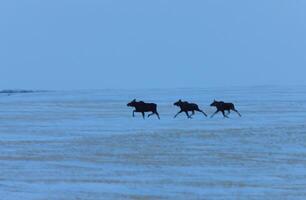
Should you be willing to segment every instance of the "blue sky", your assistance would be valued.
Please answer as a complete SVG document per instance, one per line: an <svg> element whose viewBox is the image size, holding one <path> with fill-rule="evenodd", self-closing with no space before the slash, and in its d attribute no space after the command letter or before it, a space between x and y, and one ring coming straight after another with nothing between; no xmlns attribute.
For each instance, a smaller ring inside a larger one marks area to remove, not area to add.
<svg viewBox="0 0 306 200"><path fill-rule="evenodd" d="M112 88L150 88L203 87L237 85L259 85L272 84L281 85L306 84L306 0L258 0L254 1L236 0L193 0L189 1L171 0L120 0L55 0L49 1L31 0L25 1L10 0L0 2L0 70L1 74L0 88L5 89L17 88L34 89L89 89Z"/></svg>

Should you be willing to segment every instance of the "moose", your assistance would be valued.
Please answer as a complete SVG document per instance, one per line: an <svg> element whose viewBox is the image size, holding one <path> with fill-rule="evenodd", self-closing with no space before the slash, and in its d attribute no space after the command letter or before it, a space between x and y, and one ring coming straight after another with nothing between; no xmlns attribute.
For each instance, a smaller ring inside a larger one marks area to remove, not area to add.
<svg viewBox="0 0 306 200"><path fill-rule="evenodd" d="M133 117L135 117L135 112L139 112L142 113L143 119L145 119L145 112L153 112L147 116L149 117L155 114L157 115L158 119L160 119L159 113L157 111L157 104L153 103L146 103L142 101L138 101L137 103L136 99L135 99L126 105L129 107L133 107L136 109L134 110L133 111Z"/></svg>
<svg viewBox="0 0 306 200"><path fill-rule="evenodd" d="M185 112L185 113L190 120L195 113L195 111L197 111L203 113L207 118L207 114L200 109L199 109L198 105L194 103L190 103L186 101L182 101L180 98L180 100L174 103L174 105L180 107L181 110L173 117L176 118L180 113ZM193 114L189 115L188 111L191 111L192 113Z"/></svg>
<svg viewBox="0 0 306 200"><path fill-rule="evenodd" d="M233 110L235 112L241 117L241 115L238 111L237 109L236 111L234 104L232 103L226 103L222 101L218 101L214 100L212 104L209 106L216 107L217 109L217 110L211 117L211 118L216 114L221 111L224 117L227 118L228 118L228 115L225 114L225 111L227 111L229 115L230 113L230 111Z"/></svg>

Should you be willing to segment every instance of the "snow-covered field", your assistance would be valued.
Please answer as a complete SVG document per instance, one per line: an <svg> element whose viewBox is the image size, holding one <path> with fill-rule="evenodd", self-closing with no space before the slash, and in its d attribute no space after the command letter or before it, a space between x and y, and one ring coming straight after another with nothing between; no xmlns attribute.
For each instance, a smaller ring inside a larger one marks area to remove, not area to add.
<svg viewBox="0 0 306 200"><path fill-rule="evenodd" d="M30 93L0 94L0 199L9 200L68 200L131 199L143 200L152 199L236 199L306 199L306 87L271 87L267 87L158 90L103 90L81 91L58 91ZM211 119L197 113L191 121L182 113L178 118L172 119L178 110L172 103L180 98L197 103L210 116L215 110L209 106L214 98L235 103L242 115L241 119L233 112L228 119L224 119L220 114ZM133 119L131 109L125 105L135 97L140 100L157 103L161 121L154 116L144 121L139 113Z"/></svg>

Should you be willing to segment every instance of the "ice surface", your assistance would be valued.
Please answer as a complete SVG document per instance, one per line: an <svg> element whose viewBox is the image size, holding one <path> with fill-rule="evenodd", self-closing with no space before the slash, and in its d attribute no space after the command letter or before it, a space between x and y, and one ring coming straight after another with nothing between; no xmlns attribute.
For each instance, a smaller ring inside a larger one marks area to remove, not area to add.
<svg viewBox="0 0 306 200"><path fill-rule="evenodd" d="M103 90L81 91L56 91L37 93L18 93L8 96L0 93L0 198L7 200L44 200L48 199L65 200L134 199L289 199L306 199L306 87L267 87L190 89L154 90ZM183 113L173 120L173 116L179 109L172 104L180 98L197 103L210 116L215 110L208 105L215 99L233 102L244 117L240 118L233 112L228 119L224 119L220 114L211 119L197 113L192 120L187 119ZM158 104L158 110L161 116L161 121L154 116L144 121L139 113L133 119L131 109L125 105L134 98Z"/></svg>

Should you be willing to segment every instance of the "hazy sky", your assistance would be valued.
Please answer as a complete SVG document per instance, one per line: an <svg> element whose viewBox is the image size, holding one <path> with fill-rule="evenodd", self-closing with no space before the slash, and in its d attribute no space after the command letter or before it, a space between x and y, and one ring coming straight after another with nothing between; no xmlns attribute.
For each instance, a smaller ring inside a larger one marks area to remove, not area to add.
<svg viewBox="0 0 306 200"><path fill-rule="evenodd" d="M233 85L293 84L306 84L306 0L159 0L35 0L8 0L0 2L0 89L79 89L126 88L199 87Z"/></svg>

